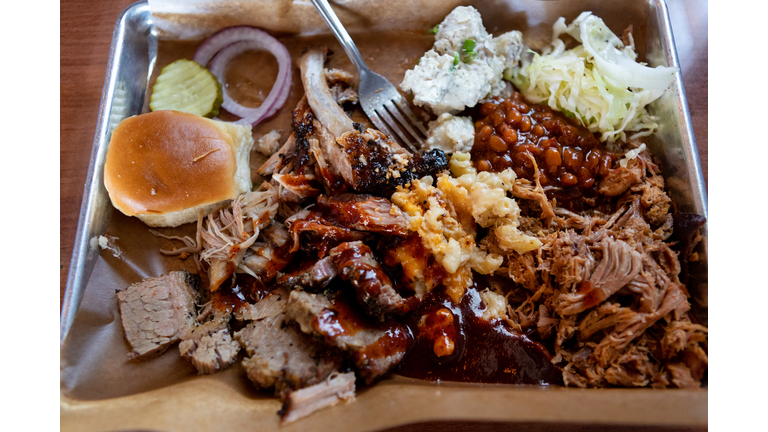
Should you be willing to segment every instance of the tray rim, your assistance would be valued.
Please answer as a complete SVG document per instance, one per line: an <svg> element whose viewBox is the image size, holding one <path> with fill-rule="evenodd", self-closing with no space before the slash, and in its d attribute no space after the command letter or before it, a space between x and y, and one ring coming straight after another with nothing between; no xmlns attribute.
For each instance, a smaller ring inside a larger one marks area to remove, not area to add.
<svg viewBox="0 0 768 432"><path fill-rule="evenodd" d="M649 4L653 5L661 12L662 34L665 39L664 50L669 65L679 69L675 76L675 89L678 112L683 136L686 164L691 176L693 191L693 203L696 210L708 220L708 200L707 189L705 184L696 142L685 90L670 18L666 0L648 0ZM706 243L708 223L703 226L703 236Z"/></svg>
<svg viewBox="0 0 768 432"><path fill-rule="evenodd" d="M113 32L97 121L88 169L86 176L75 238L60 315L60 346L63 344L82 300L87 282L95 263L95 254L89 254L90 240L94 235L91 221L93 214L93 204L100 187L104 187L100 175L96 175L99 169L97 165L99 153L109 145L107 139L110 113L112 109L117 82L118 59L124 47L126 20L134 13L144 8L152 21L148 0L139 0L125 8L117 18ZM152 32L156 33L153 22L151 24ZM154 64L154 59L150 59L150 65ZM95 234L102 235L103 231Z"/></svg>

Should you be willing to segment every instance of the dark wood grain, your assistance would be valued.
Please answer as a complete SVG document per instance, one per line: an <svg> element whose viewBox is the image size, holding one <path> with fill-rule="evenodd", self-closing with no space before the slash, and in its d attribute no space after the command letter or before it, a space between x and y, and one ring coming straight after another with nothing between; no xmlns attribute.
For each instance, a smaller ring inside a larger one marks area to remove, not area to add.
<svg viewBox="0 0 768 432"><path fill-rule="evenodd" d="M95 129L114 25L121 11L131 4L134 0L65 0L60 3L61 107L60 202L61 206L60 223L60 300L63 298L85 181ZM707 180L708 88L708 6L705 0L667 0L673 24L673 31L678 45L684 83L705 180ZM418 424L418 430L466 430L461 424L452 423ZM485 430L497 429L500 425L488 424L473 424L477 428ZM543 426L529 425L529 430L544 430ZM397 428L399 432L414 428ZM573 430L584 430L575 426Z"/></svg>

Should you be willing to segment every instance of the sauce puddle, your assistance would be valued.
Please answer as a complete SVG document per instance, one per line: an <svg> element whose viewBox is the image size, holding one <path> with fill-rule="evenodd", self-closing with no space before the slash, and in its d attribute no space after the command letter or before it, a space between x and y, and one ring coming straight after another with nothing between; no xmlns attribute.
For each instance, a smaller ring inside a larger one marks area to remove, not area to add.
<svg viewBox="0 0 768 432"><path fill-rule="evenodd" d="M405 377L435 381L472 382L479 383L555 385L562 385L561 371L550 362L551 356L541 344L511 330L508 324L502 320L488 321L481 318L485 308L476 285L467 290L459 305L454 304L442 289L438 288L425 298L418 312L409 318L407 324L416 337L414 346L402 363L397 373ZM434 352L435 341L442 336L448 337L454 344L452 353L439 357ZM437 319L433 317L445 316L445 308L453 315L453 320ZM420 329L418 324L424 314L428 316Z"/></svg>

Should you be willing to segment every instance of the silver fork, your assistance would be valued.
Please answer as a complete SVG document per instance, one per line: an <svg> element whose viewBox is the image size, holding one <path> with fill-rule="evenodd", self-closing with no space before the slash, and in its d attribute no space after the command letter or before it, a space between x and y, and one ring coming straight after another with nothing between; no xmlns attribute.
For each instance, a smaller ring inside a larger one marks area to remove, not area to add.
<svg viewBox="0 0 768 432"><path fill-rule="evenodd" d="M408 103L401 95L395 86L382 76L370 70L362 58L353 41L326 0L312 0L316 8L337 39L356 68L359 76L358 97L362 109L377 128L394 139L396 137L413 151L418 150L413 144L414 140L422 147L427 135L425 127L412 111Z"/></svg>

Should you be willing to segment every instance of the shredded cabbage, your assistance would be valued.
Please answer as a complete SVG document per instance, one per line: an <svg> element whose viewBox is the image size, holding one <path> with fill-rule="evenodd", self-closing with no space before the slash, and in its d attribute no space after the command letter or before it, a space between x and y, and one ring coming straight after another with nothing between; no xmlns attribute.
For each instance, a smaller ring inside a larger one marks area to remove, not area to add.
<svg viewBox="0 0 768 432"><path fill-rule="evenodd" d="M643 142L639 147L629 151L625 153L624 157L619 161L620 166L626 168L629 162L637 157L641 153L646 149L646 146Z"/></svg>
<svg viewBox="0 0 768 432"><path fill-rule="evenodd" d="M601 19L585 11L567 27L562 16L553 26L553 41L539 54L531 51L532 55L505 77L519 89L527 99L535 103L546 103L553 109L563 112L566 116L576 119L593 133L601 133L601 141L627 140L625 132L635 132L630 138L650 135L658 126L654 117L649 115L645 106L660 97L673 81L677 68L663 67L651 68L637 62L633 42L626 47ZM559 38L563 34L568 34L582 44L570 49L565 49L565 43Z"/></svg>

